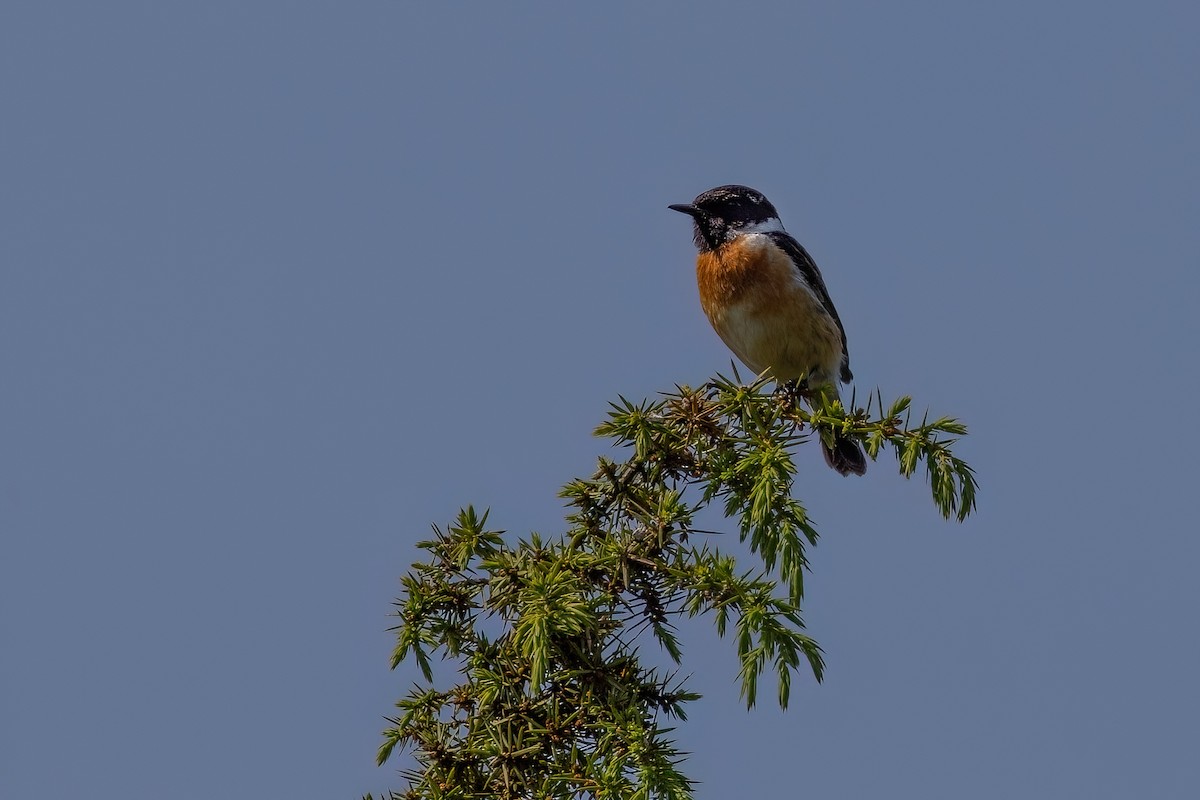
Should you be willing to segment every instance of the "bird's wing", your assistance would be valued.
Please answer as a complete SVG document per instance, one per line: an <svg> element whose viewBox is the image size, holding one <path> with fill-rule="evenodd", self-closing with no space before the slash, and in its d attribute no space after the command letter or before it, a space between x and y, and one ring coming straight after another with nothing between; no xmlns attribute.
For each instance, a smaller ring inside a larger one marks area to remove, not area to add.
<svg viewBox="0 0 1200 800"><path fill-rule="evenodd" d="M842 382L849 382L853 377L849 364L849 356L844 328L828 292L820 272L814 260L801 244L787 232L774 231L767 234L776 245L786 252L806 282L812 289L826 310L836 323L841 335L843 352L840 375Z"/></svg>

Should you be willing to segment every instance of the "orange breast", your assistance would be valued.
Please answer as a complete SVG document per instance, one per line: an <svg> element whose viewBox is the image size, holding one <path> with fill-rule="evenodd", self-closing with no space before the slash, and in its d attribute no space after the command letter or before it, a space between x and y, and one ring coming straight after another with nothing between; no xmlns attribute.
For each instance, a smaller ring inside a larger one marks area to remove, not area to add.
<svg viewBox="0 0 1200 800"><path fill-rule="evenodd" d="M721 339L755 374L767 371L778 380L789 380L807 374L813 382L836 385L842 354L840 330L814 293L806 289L799 272L788 256L761 234L749 234L712 252L699 254L697 265L697 276L702 308Z"/></svg>

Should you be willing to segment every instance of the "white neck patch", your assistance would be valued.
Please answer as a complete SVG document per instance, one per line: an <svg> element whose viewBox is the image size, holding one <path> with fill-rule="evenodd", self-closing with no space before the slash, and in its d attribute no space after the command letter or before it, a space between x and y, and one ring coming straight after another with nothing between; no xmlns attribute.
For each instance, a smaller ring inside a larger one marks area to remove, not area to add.
<svg viewBox="0 0 1200 800"><path fill-rule="evenodd" d="M741 234L768 233L777 232L786 232L781 222L778 218L771 218L760 222L736 229L736 233Z"/></svg>

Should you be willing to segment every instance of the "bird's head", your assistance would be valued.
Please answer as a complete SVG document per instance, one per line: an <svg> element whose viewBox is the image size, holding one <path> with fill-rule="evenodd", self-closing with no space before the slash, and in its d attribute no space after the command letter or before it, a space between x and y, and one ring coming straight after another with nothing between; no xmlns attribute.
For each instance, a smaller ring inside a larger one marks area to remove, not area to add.
<svg viewBox="0 0 1200 800"><path fill-rule="evenodd" d="M701 252L711 251L730 241L740 234L783 230L776 209L763 194L749 187L738 185L725 185L708 190L699 195L689 204L674 204L667 207L692 217L694 224L694 242Z"/></svg>

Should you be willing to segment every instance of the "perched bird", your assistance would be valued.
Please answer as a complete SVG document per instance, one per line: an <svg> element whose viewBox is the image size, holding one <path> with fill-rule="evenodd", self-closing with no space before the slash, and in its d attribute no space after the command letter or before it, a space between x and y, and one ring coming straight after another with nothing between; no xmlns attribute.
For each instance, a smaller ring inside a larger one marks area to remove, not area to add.
<svg viewBox="0 0 1200 800"><path fill-rule="evenodd" d="M688 204L669 205L671 209L691 216L694 224L694 243L698 249L697 276L702 308L721 339L747 367L757 373L767 372L781 384L804 377L809 388L838 393L838 381L849 382L852 378L844 329L813 258L783 227L776 209L763 194L747 186L727 185L705 191ZM821 443L826 462L841 475L866 473L866 457L856 440L837 436L831 448Z"/></svg>

